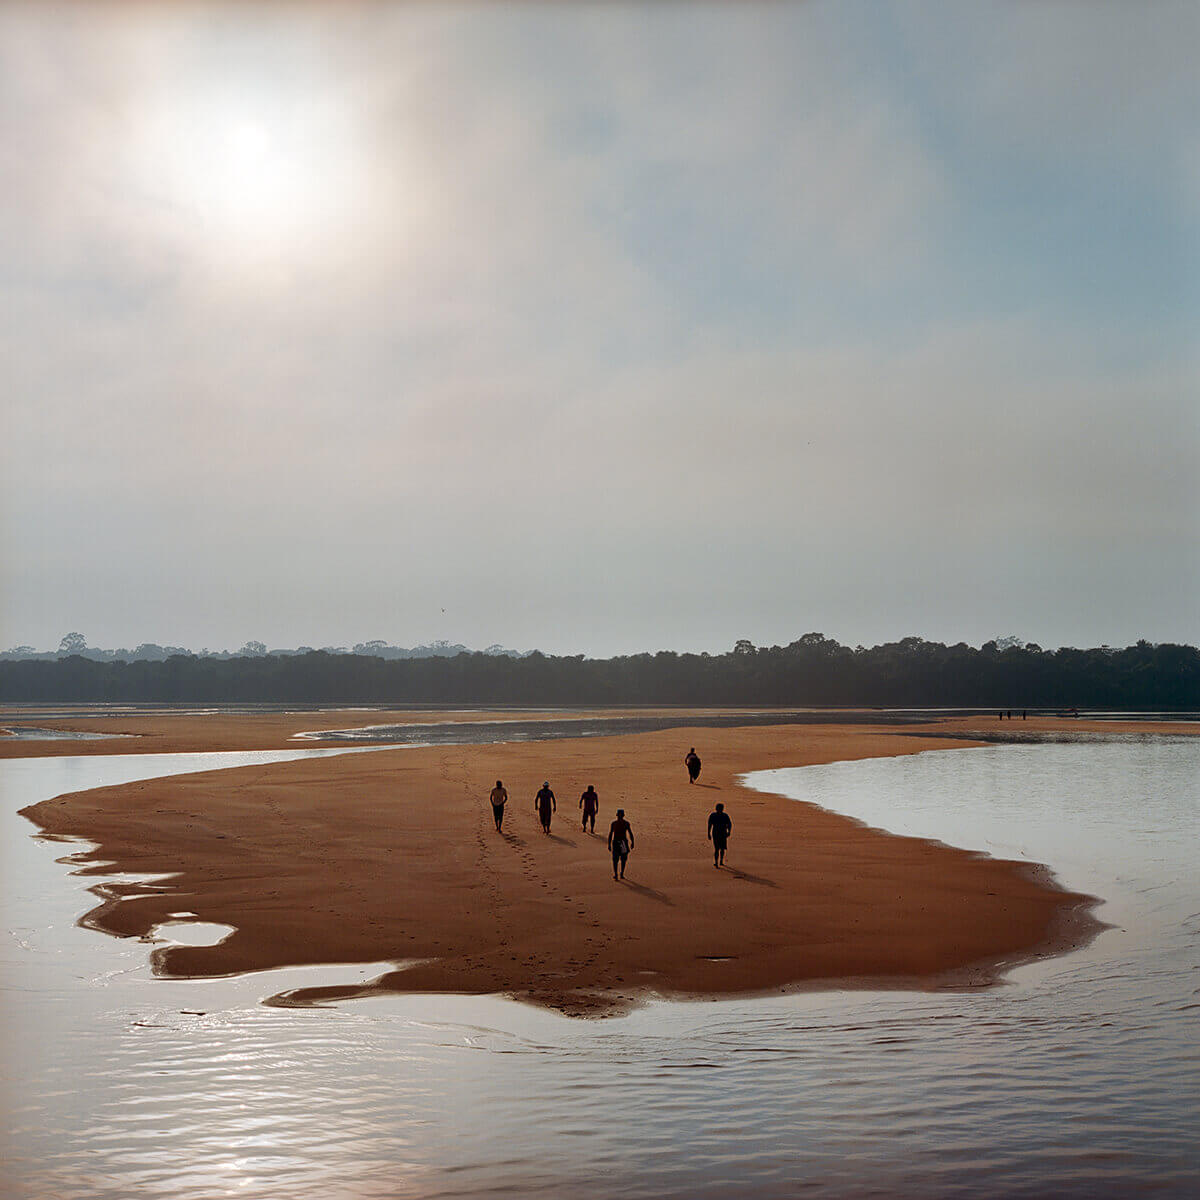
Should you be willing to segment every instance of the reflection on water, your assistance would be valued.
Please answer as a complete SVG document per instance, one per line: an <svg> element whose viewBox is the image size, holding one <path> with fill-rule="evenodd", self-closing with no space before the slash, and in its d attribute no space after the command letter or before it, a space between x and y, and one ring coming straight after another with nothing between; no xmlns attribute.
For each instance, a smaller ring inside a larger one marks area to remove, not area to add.
<svg viewBox="0 0 1200 1200"><path fill-rule="evenodd" d="M143 943L110 939L73 925L89 900L53 859L63 848L32 840L12 811L37 799L137 772L145 777L217 757L16 760L0 763L5 802L5 1018L14 1088L5 1155L23 1197L347 1198L506 1195L694 1197L894 1195L997 1196L1195 1195L1200 1176L1194 1114L1200 1101L1195 1031L1200 1005L1200 893L1194 868L1200 745L995 747L804 769L786 782L791 792L881 823L1055 863L1065 883L1110 899L1098 915L1116 925L1083 953L1018 970L1010 986L968 994L827 993L719 1003L654 1004L619 1019L579 1022L488 997L381 998L322 1009L265 1009L257 1000L292 986L371 977L381 964L266 973L221 981L152 980ZM925 825L942 811L959 825ZM236 762L293 756L237 755Z"/></svg>
<svg viewBox="0 0 1200 1200"><path fill-rule="evenodd" d="M103 740L127 737L131 735L115 733L105 733L86 731L73 731L31 726L15 726L0 726L0 734L8 739L45 741L52 740Z"/></svg>
<svg viewBox="0 0 1200 1200"><path fill-rule="evenodd" d="M676 712L670 715L577 716L578 709L560 717L528 719L513 716L498 720L464 722L451 720L405 724L376 724L298 733L294 740L308 740L356 742L369 741L411 745L484 744L619 735L659 731L683 727L725 728L791 725L875 725L898 726L922 724L930 719L928 712L913 710L803 710L764 712Z"/></svg>

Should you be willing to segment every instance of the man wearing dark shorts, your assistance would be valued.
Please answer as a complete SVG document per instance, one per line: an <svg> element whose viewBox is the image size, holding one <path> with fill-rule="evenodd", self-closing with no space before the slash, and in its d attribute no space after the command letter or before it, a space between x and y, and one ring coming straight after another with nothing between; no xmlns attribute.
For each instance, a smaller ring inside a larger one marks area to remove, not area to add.
<svg viewBox="0 0 1200 1200"><path fill-rule="evenodd" d="M556 799L547 780L536 795L535 804L544 833L549 835L553 810L556 811Z"/></svg>
<svg viewBox="0 0 1200 1200"><path fill-rule="evenodd" d="M612 853L614 879L623 878L628 855L634 844L631 824L624 818L624 809L618 809L615 820L611 824L608 839L608 846Z"/></svg>
<svg viewBox="0 0 1200 1200"><path fill-rule="evenodd" d="M595 821L598 810L598 796L593 785L589 784L587 788L583 793L580 800L580 806L582 810L582 826L586 831L590 822L591 830L594 834Z"/></svg>
<svg viewBox="0 0 1200 1200"><path fill-rule="evenodd" d="M708 839L712 841L714 849L714 866L719 867L723 864L728 838L731 832L732 824L730 817L724 811L723 803L717 803L715 811L708 817Z"/></svg>
<svg viewBox="0 0 1200 1200"><path fill-rule="evenodd" d="M501 781L497 779L496 784L490 794L490 800L492 807L496 830L501 831L505 803L508 797L507 792Z"/></svg>
<svg viewBox="0 0 1200 1200"><path fill-rule="evenodd" d="M684 760L689 774L689 782L694 784L699 775L701 767L701 761L693 746L689 751Z"/></svg>

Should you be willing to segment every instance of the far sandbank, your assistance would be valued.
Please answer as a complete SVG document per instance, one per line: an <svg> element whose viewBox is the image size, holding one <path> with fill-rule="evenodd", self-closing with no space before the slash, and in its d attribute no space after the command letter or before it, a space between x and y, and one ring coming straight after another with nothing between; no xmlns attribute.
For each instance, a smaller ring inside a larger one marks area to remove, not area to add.
<svg viewBox="0 0 1200 1200"><path fill-rule="evenodd" d="M373 727L524 722L566 722L579 719L672 718L680 729L699 716L735 717L744 713L760 721L772 712L811 712L814 726L844 720L859 730L871 727L868 710L730 708L678 709L655 707L580 709L365 709L358 707L286 712L162 711L135 708L120 715L55 717L52 706L42 715L38 706L0 707L0 726L60 732L120 736L123 740L11 737L0 738L0 758L261 750L345 747L345 740L321 737L322 733L352 729L365 732L353 745L386 744L386 739L371 739L369 732ZM1011 720L985 715L942 717L923 724L912 720L886 728L911 734L985 740L1021 740L1070 734L1200 734L1199 722L1117 721L1034 716ZM695 734L703 740L709 729Z"/></svg>

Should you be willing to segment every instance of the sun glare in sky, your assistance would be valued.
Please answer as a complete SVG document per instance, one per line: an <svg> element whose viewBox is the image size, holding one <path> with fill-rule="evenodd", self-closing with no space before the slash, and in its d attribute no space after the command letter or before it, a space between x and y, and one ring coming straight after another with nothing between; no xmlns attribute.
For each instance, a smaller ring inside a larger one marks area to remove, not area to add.
<svg viewBox="0 0 1200 1200"><path fill-rule="evenodd" d="M365 193L361 159L347 112L335 104L321 100L292 102L281 92L249 87L171 96L149 107L136 152L136 167L143 191L171 209L206 256L251 264L257 259L304 256L340 236Z"/></svg>

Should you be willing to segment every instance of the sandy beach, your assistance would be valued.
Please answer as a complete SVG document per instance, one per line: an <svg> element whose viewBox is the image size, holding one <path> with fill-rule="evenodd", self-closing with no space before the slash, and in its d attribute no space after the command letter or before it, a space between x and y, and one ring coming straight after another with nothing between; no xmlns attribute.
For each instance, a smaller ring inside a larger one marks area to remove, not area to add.
<svg viewBox="0 0 1200 1200"><path fill-rule="evenodd" d="M120 936L146 936L171 913L185 911L236 930L218 946L158 948L154 969L170 976L212 976L289 965L390 961L398 965L367 987L315 989L292 999L308 1001L382 991L500 993L576 1015L612 1012L652 995L673 997L768 993L818 986L938 987L987 985L1015 961L1066 950L1098 932L1086 897L1064 891L1027 866L869 828L811 805L746 790L736 779L750 770L970 747L971 726L987 737L987 722L964 718L915 732L850 725L706 728L534 743L394 749L176 777L58 797L24 811L46 834L92 840L89 873L171 873L170 890L102 881L86 924ZM211 718L171 716L87 721L93 727L123 722L161 750L234 748L224 738L235 729L238 748L279 746L296 731L380 722L381 714L360 712ZM625 808L637 840L624 882L614 882L604 837L617 807ZM722 800L734 823L725 869L716 870L705 834L707 815ZM551 837L541 833L532 798L545 779L559 797ZM596 835L580 830L578 797L589 782L601 795ZM502 835L494 827L487 792L499 777L511 795ZM1080 730L1084 722L1017 721L1013 732ZM705 761L698 785L690 785L681 758L694 744Z"/></svg>

